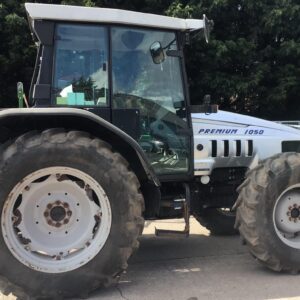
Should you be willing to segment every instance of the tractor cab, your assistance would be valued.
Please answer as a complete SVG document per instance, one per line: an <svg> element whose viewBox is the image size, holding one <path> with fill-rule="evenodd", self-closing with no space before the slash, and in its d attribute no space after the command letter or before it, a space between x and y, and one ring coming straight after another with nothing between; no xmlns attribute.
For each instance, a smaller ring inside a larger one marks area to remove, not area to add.
<svg viewBox="0 0 300 300"><path fill-rule="evenodd" d="M188 111L188 94L184 67L183 50L186 37L190 32L204 30L207 38L208 32L207 19L199 20L187 20L113 9L91 8L37 4L26 4L32 31L39 47L36 67L30 94L30 102L37 107L72 107L85 109L92 112L118 127L136 140L146 154L156 174L162 177L186 176L193 172L192 137L191 120Z"/></svg>

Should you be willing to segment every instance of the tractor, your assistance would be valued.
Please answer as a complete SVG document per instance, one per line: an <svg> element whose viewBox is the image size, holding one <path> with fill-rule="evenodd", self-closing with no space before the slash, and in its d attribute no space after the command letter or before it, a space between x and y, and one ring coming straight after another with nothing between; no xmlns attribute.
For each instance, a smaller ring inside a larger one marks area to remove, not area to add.
<svg viewBox="0 0 300 300"><path fill-rule="evenodd" d="M204 14L203 19L184 19L113 9L27 3L26 8L30 28L37 47L37 56L28 99L24 95L21 82L18 86L20 107L24 96L27 107L0 110L0 286L4 294L13 293L21 298L61 299L87 296L93 290L116 283L126 268L128 259L138 247L145 220L184 218L185 226L183 231L156 229L156 236L188 237L189 233L189 220L192 215L214 233L233 234L233 225L236 215L236 226L254 256L272 270L296 273L300 267L300 197L300 154L300 130L268 121L218 110L217 106L210 103L210 97L206 96L202 105L190 105L184 55L184 48L194 34L203 34L207 41L212 23Z"/></svg>

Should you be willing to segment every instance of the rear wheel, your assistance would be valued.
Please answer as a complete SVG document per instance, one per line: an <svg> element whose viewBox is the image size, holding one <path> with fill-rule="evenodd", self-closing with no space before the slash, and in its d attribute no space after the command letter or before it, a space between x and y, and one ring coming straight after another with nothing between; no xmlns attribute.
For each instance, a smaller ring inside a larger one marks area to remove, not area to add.
<svg viewBox="0 0 300 300"><path fill-rule="evenodd" d="M236 204L237 210L236 226L245 240L251 253L262 263L271 269L277 271L288 271L292 273L297 273L300 269L300 154L292 153L285 153L273 157L265 161L248 173L246 180L239 189L240 194Z"/></svg>
<svg viewBox="0 0 300 300"><path fill-rule="evenodd" d="M82 132L51 129L41 133L30 132L19 138L1 153L0 174L0 198L1 220L0 249L0 277L6 278L0 284L5 293L24 293L32 297L51 298L73 298L79 295L84 296L99 287L109 285L117 280L119 275L127 266L127 260L138 245L137 239L143 227L142 211L143 207L143 199L139 189L139 183L135 175L128 168L128 163L118 153L114 153L107 144Z"/></svg>
<svg viewBox="0 0 300 300"><path fill-rule="evenodd" d="M196 220L203 226L207 228L210 231L211 235L233 235L237 234L237 230L234 228L235 220L235 212L228 208L208 208L202 210L200 215L196 214L195 216Z"/></svg>

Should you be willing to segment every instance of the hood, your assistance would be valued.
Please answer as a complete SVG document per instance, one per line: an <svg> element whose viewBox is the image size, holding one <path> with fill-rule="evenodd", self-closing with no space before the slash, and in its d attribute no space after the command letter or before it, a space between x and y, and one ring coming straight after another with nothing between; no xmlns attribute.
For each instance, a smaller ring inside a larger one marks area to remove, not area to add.
<svg viewBox="0 0 300 300"><path fill-rule="evenodd" d="M209 114L201 113L193 113L192 116L193 121L198 122L205 121L205 123L209 122L210 123L227 125L229 126L246 127L250 126L261 127L288 132L298 134L300 134L299 130L286 125L280 124L275 122L262 119L245 115L229 112L220 110L216 113Z"/></svg>

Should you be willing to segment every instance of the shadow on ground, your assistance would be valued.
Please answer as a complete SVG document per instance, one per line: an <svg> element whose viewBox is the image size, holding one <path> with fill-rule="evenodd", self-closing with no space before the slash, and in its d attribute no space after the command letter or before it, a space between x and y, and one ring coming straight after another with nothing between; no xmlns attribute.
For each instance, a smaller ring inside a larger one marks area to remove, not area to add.
<svg viewBox="0 0 300 300"><path fill-rule="evenodd" d="M130 259L130 265L128 271L122 277L118 286L94 293L90 299L119 300L137 300L141 299L154 300L160 299L169 300L236 299L300 299L299 276L275 273L266 269L262 266L249 255L246 247L241 245L239 237L218 237L208 236L208 231L193 223L192 235L188 239L158 238L150 233L143 235L139 251ZM165 224L159 222L161 226Z"/></svg>
<svg viewBox="0 0 300 300"><path fill-rule="evenodd" d="M130 259L128 271L121 277L120 282L117 286L95 292L91 295L90 300L178 300L226 299L230 300L241 299L245 300L262 299L300 299L300 276L275 273L264 268L249 255L246 247L241 245L239 236L223 237L209 236L209 232L199 225L195 220L191 218L191 236L187 238L158 238L153 235L155 226L167 229L173 228L182 229L184 225L181 220L172 220L146 223L144 234L141 238L140 250Z"/></svg>

